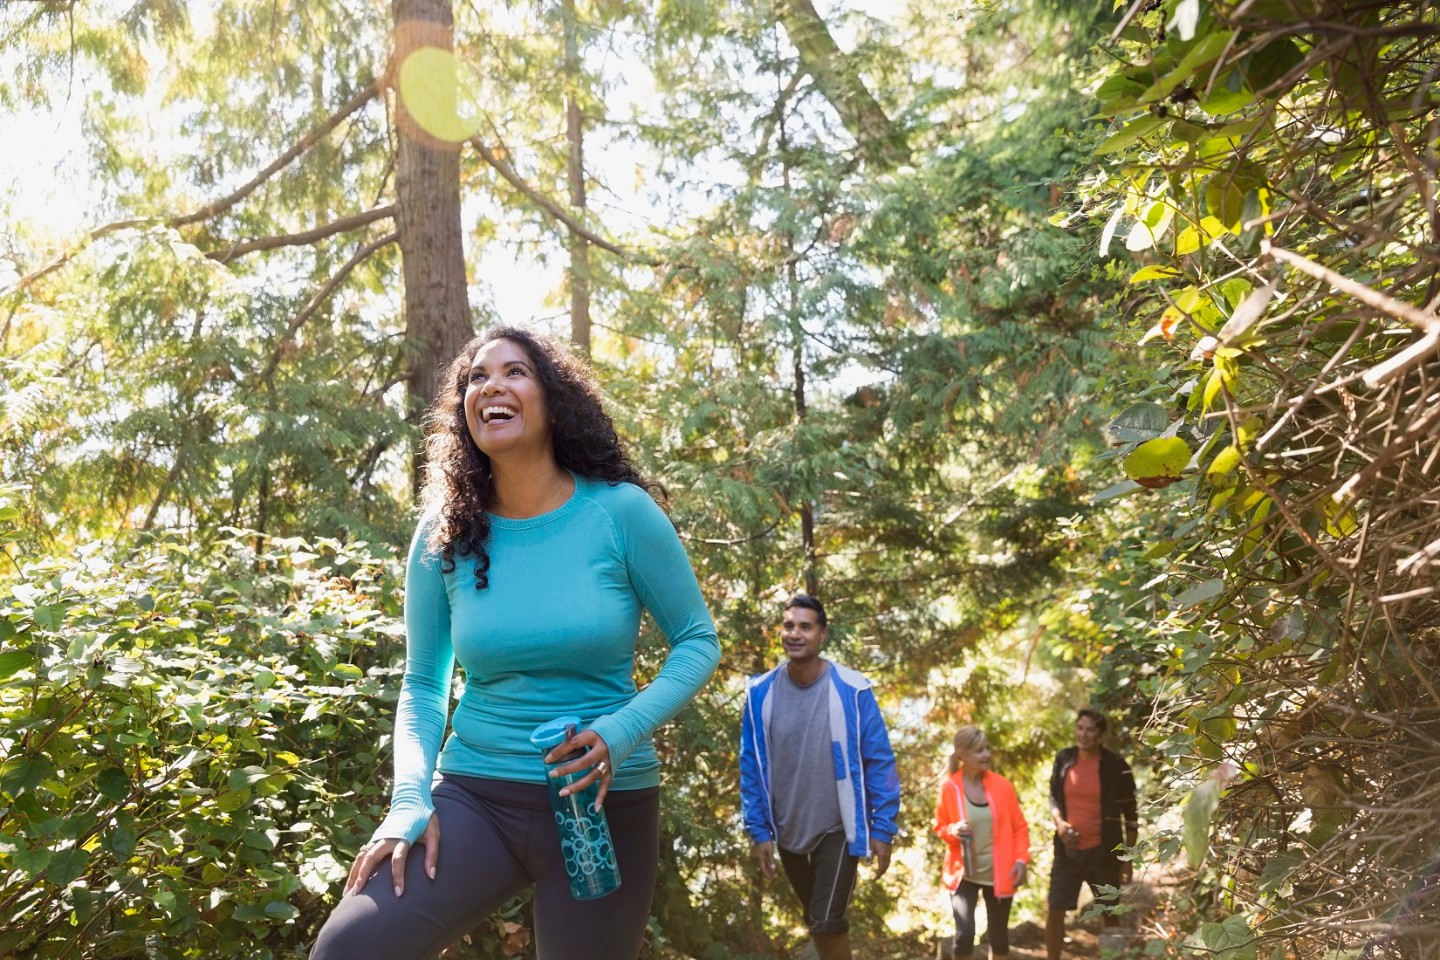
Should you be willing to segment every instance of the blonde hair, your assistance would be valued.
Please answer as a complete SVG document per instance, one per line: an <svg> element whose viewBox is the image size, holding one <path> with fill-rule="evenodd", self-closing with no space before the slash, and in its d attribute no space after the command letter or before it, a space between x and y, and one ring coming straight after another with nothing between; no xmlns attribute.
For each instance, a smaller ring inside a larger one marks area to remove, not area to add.
<svg viewBox="0 0 1440 960"><path fill-rule="evenodd" d="M988 739L983 729L973 725L964 725L955 734L953 742L953 751L947 762L947 775L952 775L958 771L962 764L962 753L976 751L985 745Z"/></svg>

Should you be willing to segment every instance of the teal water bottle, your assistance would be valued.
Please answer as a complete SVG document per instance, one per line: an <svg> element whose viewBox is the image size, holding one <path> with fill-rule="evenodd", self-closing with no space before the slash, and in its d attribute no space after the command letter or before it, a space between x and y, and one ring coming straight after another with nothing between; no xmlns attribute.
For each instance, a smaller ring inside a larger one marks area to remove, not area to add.
<svg viewBox="0 0 1440 960"><path fill-rule="evenodd" d="M560 790L587 775L587 769L561 777L550 777L549 773L554 767L575 758L571 756L545 766L552 809L558 832L572 897L578 900L591 900L605 896L619 887L620 879L613 843L603 808L597 811L594 806L598 793L598 783L566 796L560 796ZM531 735L531 742L543 755L566 741L581 725L578 717L564 716L538 726Z"/></svg>

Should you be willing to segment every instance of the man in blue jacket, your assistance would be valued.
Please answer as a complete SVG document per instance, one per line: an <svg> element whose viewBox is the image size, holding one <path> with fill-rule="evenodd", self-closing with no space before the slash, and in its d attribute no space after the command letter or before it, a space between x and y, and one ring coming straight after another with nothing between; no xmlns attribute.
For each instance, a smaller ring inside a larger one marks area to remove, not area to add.
<svg viewBox="0 0 1440 960"><path fill-rule="evenodd" d="M776 854L802 904L820 960L848 960L852 957L846 915L860 858L875 855L877 877L888 869L899 807L899 783L888 733L869 681L860 673L820 657L829 627L823 606L811 596L798 592L785 605L781 633L786 660L768 672L749 678L742 720L740 775L743 815L762 874L769 879L776 874Z"/></svg>

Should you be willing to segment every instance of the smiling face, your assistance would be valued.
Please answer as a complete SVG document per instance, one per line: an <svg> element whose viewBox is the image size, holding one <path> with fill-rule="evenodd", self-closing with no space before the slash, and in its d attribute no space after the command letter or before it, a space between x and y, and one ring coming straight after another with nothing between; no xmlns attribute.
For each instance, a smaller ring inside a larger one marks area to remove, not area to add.
<svg viewBox="0 0 1440 960"><path fill-rule="evenodd" d="M1077 721L1075 731L1075 740L1077 745L1084 754L1089 755L1099 750L1104 736L1104 732L1092 717L1082 716Z"/></svg>
<svg viewBox="0 0 1440 960"><path fill-rule="evenodd" d="M806 663L818 658L827 633L826 627L820 625L818 612L812 609L800 606L792 606L784 611L781 629L782 645L787 656L792 663Z"/></svg>
<svg viewBox="0 0 1440 960"><path fill-rule="evenodd" d="M968 749L961 749L957 751L964 768L969 773L976 774L989 769L992 757L992 752L987 739L981 738L977 744Z"/></svg>
<svg viewBox="0 0 1440 960"><path fill-rule="evenodd" d="M465 417L470 434L479 449L492 459L516 454L549 455L551 448L551 427L545 392L533 360L519 343L506 339L496 339L479 348L470 366L464 400Z"/></svg>

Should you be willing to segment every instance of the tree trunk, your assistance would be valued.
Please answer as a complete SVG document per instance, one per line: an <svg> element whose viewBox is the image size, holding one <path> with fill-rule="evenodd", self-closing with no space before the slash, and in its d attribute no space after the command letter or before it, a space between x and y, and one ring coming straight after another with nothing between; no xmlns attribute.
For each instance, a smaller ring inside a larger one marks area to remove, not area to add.
<svg viewBox="0 0 1440 960"><path fill-rule="evenodd" d="M791 42L797 49L802 67L815 78L818 88L836 111L845 127L855 139L866 159L885 168L908 162L909 152L902 135L849 63L810 0L780 0L777 12Z"/></svg>
<svg viewBox="0 0 1440 960"><path fill-rule="evenodd" d="M583 145L584 117L579 103L580 65L577 21L574 0L564 0L562 14L564 19L567 134L568 147L567 174L570 204L583 214L586 204L586 194ZM567 236L570 260L569 283L571 298L571 338L576 350L588 357L591 349L590 292L590 265L587 239L572 229Z"/></svg>
<svg viewBox="0 0 1440 960"><path fill-rule="evenodd" d="M419 127L407 111L401 95L394 98L399 140L396 167L396 225L403 262L407 404L407 416L416 423L438 394L440 374L472 334L460 220L459 169L459 144L442 141ZM423 46L449 51L453 49L453 12L450 0L393 0L394 31L394 58L390 74L393 84L406 57ZM423 447L418 445L413 456L412 489L417 489L422 477ZM454 87L435 91L438 95L453 95Z"/></svg>

